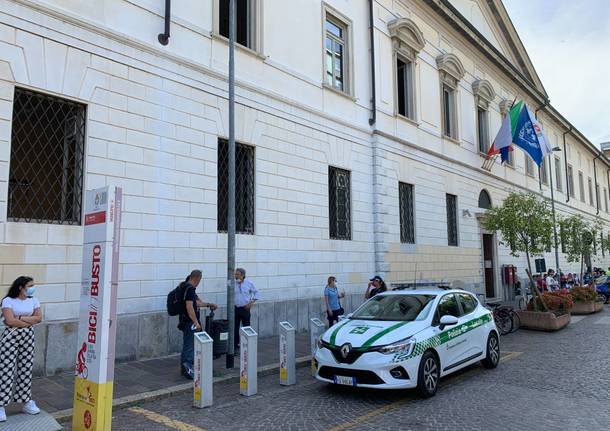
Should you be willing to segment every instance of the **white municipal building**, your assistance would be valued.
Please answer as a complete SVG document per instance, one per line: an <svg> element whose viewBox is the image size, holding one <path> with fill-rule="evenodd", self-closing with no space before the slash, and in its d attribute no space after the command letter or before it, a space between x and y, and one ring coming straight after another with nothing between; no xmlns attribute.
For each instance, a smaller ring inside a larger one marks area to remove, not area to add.
<svg viewBox="0 0 610 431"><path fill-rule="evenodd" d="M524 278L525 259L511 257L494 234L483 230L479 219L489 205L499 204L510 190L531 191L548 198L552 183L558 213L602 218L608 235L609 160L553 106L500 0L239 0L237 15L236 83L237 191L237 260L262 292L252 323L263 337L277 331L277 321L288 319L304 330L309 317L322 315L322 290L329 275L335 275L348 296L344 305L349 309L361 302L369 278L378 273L389 282L446 281L501 301L504 296L501 265L514 264ZM119 289L117 357L122 360L164 355L180 348L182 337L165 312L165 295L195 267L204 270L203 299L226 303L226 190L228 119L228 0L172 0L168 44L160 44L165 27L165 0L0 0L0 294L21 274L35 277L46 323L38 328L37 373L50 373L73 367L82 255L84 191L113 183L124 188L124 205ZM482 169L484 156L514 98L523 99L538 116L553 147L559 147L540 172L524 153L516 149L509 165ZM599 248L592 265L608 267L610 251ZM547 267L555 267L554 250L546 254ZM567 272L577 268L566 263L560 249L561 268Z"/></svg>

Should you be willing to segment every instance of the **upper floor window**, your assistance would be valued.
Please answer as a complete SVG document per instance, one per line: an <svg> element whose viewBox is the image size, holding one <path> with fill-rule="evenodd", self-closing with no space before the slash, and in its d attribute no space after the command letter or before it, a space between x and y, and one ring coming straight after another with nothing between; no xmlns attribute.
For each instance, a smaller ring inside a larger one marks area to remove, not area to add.
<svg viewBox="0 0 610 431"><path fill-rule="evenodd" d="M561 161L558 157L554 159L555 170L556 190L561 191L563 190L562 178L561 171Z"/></svg>
<svg viewBox="0 0 610 431"><path fill-rule="evenodd" d="M600 189L599 185L596 184L595 187L595 191L596 203L595 205L598 209L600 205Z"/></svg>
<svg viewBox="0 0 610 431"><path fill-rule="evenodd" d="M579 181L579 185L580 199L583 203L586 202L585 197L584 177L582 172L579 172L578 177Z"/></svg>
<svg viewBox="0 0 610 431"><path fill-rule="evenodd" d="M465 70L461 62L457 56L451 53L447 53L437 57L436 60L439 71L441 84L441 103L442 125L442 132L444 136L457 140L459 135L458 130L457 91L459 82L465 74Z"/></svg>
<svg viewBox="0 0 610 431"><path fill-rule="evenodd" d="M527 153L524 153L525 158L525 162L526 174L531 177L535 177L535 163Z"/></svg>
<svg viewBox="0 0 610 431"><path fill-rule="evenodd" d="M472 85L473 93L477 108L476 118L478 147L480 153L486 154L488 151L490 146L489 125L489 105L495 97L495 93L492 86L489 81L480 79L475 81Z"/></svg>
<svg viewBox="0 0 610 431"><path fill-rule="evenodd" d="M329 231L331 239L347 240L351 240L351 176L349 171L333 167L329 167Z"/></svg>
<svg viewBox="0 0 610 431"><path fill-rule="evenodd" d="M81 224L82 209L83 167L85 139L86 105L20 88L15 88L12 118L11 145L8 196L8 219L12 221L44 223Z"/></svg>
<svg viewBox="0 0 610 431"><path fill-rule="evenodd" d="M548 185L549 181L548 176L548 171L546 159L543 159L543 160L540 166L539 171L540 179L543 184Z"/></svg>
<svg viewBox="0 0 610 431"><path fill-rule="evenodd" d="M568 185L567 183L569 195L571 197L575 197L574 181L573 174L573 167L570 165L568 165L567 172L567 179Z"/></svg>
<svg viewBox="0 0 610 431"><path fill-rule="evenodd" d="M392 20L388 24L388 30L392 39L396 68L396 113L413 120L416 120L415 109L415 81L414 77L417 54L422 50L425 45L425 41L422 33L413 21L407 18L400 18Z"/></svg>
<svg viewBox="0 0 610 431"><path fill-rule="evenodd" d="M246 145L236 142L235 163L236 176L235 181L235 214L236 232L243 234L254 234L254 216L255 188L254 184L255 176L254 165L255 157L254 152L254 147ZM228 229L227 219L228 209L228 141L224 139L219 139L217 157L218 157L217 168L217 228L219 232L226 232Z"/></svg>
<svg viewBox="0 0 610 431"><path fill-rule="evenodd" d="M259 49L257 41L257 17L259 4L257 0L236 0L236 21L235 25L236 33L236 43L248 48L255 50ZM218 4L218 33L224 37L229 38L229 0L217 0Z"/></svg>
<svg viewBox="0 0 610 431"><path fill-rule="evenodd" d="M499 108L502 119L503 121L505 117L509 113L510 109L512 106L512 102L510 102L506 99L503 99L499 104ZM515 159L514 155L515 153L514 149L508 152L508 157L506 163L506 165L510 166L512 168L516 167L515 166Z"/></svg>
<svg viewBox="0 0 610 431"><path fill-rule="evenodd" d="M401 243L406 243L415 244L414 212L414 200L413 185L400 182L399 185L399 205Z"/></svg>
<svg viewBox="0 0 610 431"><path fill-rule="evenodd" d="M588 186L589 200L589 204L592 206L594 206L594 199L593 190L592 179L590 178L588 178Z"/></svg>
<svg viewBox="0 0 610 431"><path fill-rule="evenodd" d="M332 88L342 92L349 93L348 70L348 52L349 48L348 43L349 23L341 19L327 11L325 21L325 84Z"/></svg>
<svg viewBox="0 0 610 431"><path fill-rule="evenodd" d="M604 202L605 212L608 213L608 197L607 190L604 188L603 192L604 198L603 197Z"/></svg>
<svg viewBox="0 0 610 431"><path fill-rule="evenodd" d="M477 107L477 132L478 144L479 152L483 154L487 153L489 149L489 134L488 115L488 111L481 107Z"/></svg>

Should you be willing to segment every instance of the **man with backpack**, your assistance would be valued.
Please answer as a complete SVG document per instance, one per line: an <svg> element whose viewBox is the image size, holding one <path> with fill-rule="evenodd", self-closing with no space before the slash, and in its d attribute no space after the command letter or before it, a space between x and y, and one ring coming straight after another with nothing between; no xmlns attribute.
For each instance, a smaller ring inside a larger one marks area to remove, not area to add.
<svg viewBox="0 0 610 431"><path fill-rule="evenodd" d="M217 304L202 302L196 293L196 289L202 278L202 272L199 270L193 270L186 279L169 294L167 304L169 315L179 315L179 322L178 327L183 333L183 344L181 356L181 371L182 375L189 379L193 379L194 375L193 367L194 359L194 333L202 331L199 308L202 307L207 307L213 310L217 308Z"/></svg>

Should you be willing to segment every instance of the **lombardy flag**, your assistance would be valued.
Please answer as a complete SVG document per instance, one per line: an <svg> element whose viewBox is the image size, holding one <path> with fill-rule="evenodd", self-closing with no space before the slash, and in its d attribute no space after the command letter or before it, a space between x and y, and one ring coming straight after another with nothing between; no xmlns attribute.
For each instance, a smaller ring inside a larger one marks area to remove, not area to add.
<svg viewBox="0 0 610 431"><path fill-rule="evenodd" d="M498 133L486 156L486 160L490 159L494 156L500 154L502 163L508 160L509 151L512 151L514 145L519 147L527 153L539 167L544 159L552 150L540 124L536 119L527 105L522 101L515 102L509 112L505 117Z"/></svg>

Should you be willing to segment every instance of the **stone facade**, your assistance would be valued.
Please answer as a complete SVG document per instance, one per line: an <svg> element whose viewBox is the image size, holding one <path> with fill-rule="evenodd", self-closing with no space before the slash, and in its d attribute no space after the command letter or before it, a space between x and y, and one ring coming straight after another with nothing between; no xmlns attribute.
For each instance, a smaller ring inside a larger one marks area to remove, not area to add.
<svg viewBox="0 0 610 431"><path fill-rule="evenodd" d="M502 33L484 1L468 17L493 46L500 61L481 54L481 48L458 32L443 14L444 1L374 0L377 123L371 126L371 69L367 2L257 0L254 49L237 48L237 141L255 146L255 234L237 236L237 261L262 291L253 324L263 336L277 332L277 322L286 318L305 330L308 317L323 315L322 290L328 275L334 274L348 294L346 310L359 304L368 279L377 271L389 281L446 280L481 293L485 292L478 195L485 188L497 204L511 189L539 191L539 180L526 176L524 154L516 150L514 168L495 165L490 173L482 170L475 129L476 97L487 96L491 135L500 127L502 106L517 96L535 108L539 105L536 73L523 66L510 47L515 42ZM227 68L227 41L218 34L218 0L173 2L171 36L167 47L156 42L163 25L163 2L148 0L102 0L86 5L68 0L0 0L0 293L4 293L16 276L27 273L36 279L46 324L38 329L37 372L52 373L70 367L74 356L81 266L82 226L11 222L7 217L12 108L15 86L79 101L87 105L85 189L113 183L124 188L124 206L119 293L118 360L164 355L180 349L180 335L164 311L166 294L193 268L203 269L204 280L200 295L206 300L225 304L226 234L217 232L217 142L228 135ZM345 19L348 29L349 93L344 95L323 85L323 10ZM352 240L329 240L328 181L329 165L351 171ZM394 54L402 42L414 56L415 119L408 119L396 114ZM457 83L457 139L442 138L439 69L455 67L454 56L464 71ZM578 171L593 179L594 149L584 136L575 131L567 135L567 158L573 168L578 197ZM398 181L415 185L415 244L400 243ZM561 145L566 121L549 105L538 112L553 145ZM559 212L596 216L597 208L574 197L566 203L565 182L555 195ZM458 247L447 247L446 192L458 196ZM496 241L495 258L495 298L502 299L500 264L516 264L523 276L524 260L511 257ZM606 160L596 160L601 199L607 199ZM515 64L523 73L507 74L503 63ZM609 216L601 202L599 216L607 223ZM452 5L467 15L461 0ZM576 270L566 263L561 254L562 269ZM548 267L555 260L552 253L546 254ZM597 263L607 265L607 257L599 255ZM540 195L550 196L545 185Z"/></svg>

